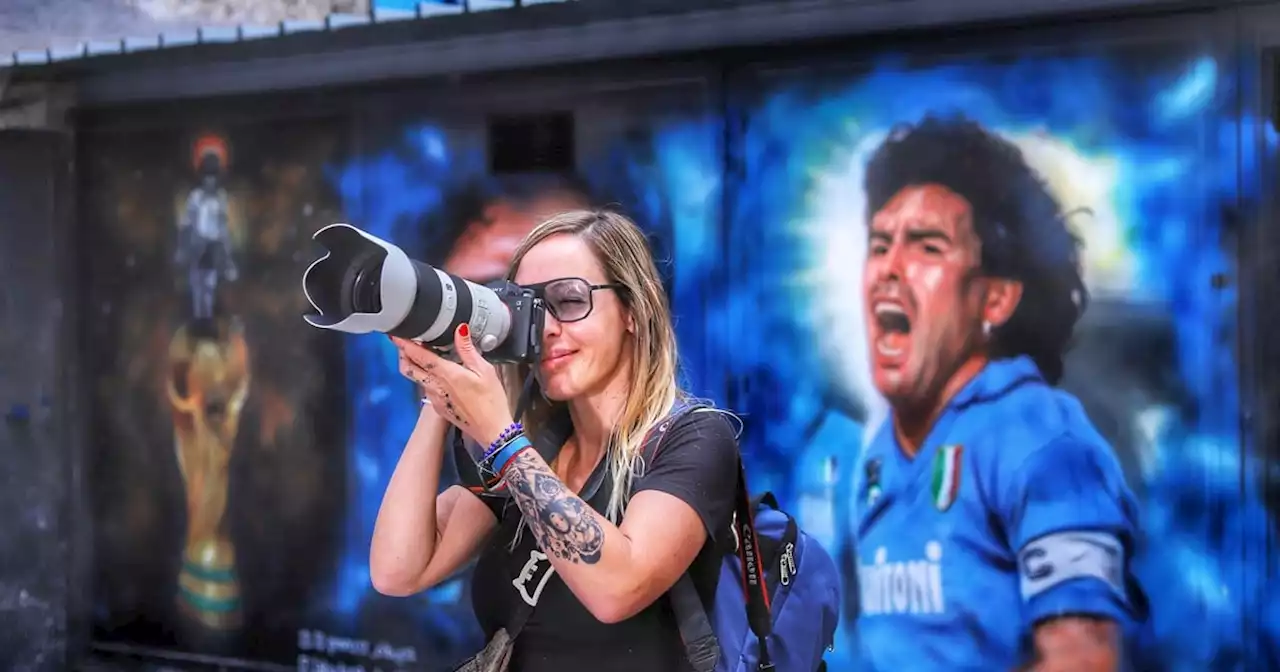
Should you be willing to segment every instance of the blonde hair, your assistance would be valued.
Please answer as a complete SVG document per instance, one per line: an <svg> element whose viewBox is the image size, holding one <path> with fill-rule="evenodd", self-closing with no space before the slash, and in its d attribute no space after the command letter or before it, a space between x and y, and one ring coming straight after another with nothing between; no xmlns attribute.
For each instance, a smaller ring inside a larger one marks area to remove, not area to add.
<svg viewBox="0 0 1280 672"><path fill-rule="evenodd" d="M612 490L605 516L616 524L622 516L647 432L665 418L681 394L677 381L678 355L670 308L646 236L629 218L612 211L575 210L559 214L540 224L528 234L514 253L507 278L513 281L517 269L529 250L549 237L566 233L578 237L592 250L605 272L607 281L624 287L618 294L634 323L634 332L630 339L630 368L626 400L605 447L612 483ZM534 439L558 405L535 393L523 419L526 433ZM530 369L529 365L503 365L500 370L513 411Z"/></svg>

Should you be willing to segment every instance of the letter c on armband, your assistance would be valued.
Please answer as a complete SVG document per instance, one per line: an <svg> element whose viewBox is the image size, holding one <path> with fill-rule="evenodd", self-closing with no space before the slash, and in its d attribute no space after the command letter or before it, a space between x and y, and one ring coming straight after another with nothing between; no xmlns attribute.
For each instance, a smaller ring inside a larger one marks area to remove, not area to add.
<svg viewBox="0 0 1280 672"><path fill-rule="evenodd" d="M1025 545L1018 556L1021 594L1024 602L1066 581L1079 578L1093 578L1103 582L1118 593L1124 596L1124 555L1123 546L1115 535L1101 532L1059 532L1038 538Z"/></svg>

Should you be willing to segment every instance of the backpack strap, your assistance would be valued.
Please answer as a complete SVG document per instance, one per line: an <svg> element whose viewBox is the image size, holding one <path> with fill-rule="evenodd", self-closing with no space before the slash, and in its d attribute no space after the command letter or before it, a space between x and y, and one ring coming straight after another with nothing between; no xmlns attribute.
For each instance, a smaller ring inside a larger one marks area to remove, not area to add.
<svg viewBox="0 0 1280 672"><path fill-rule="evenodd" d="M672 609L675 615L687 658L695 672L713 672L721 654L720 646L700 597L687 571L681 575L668 594Z"/></svg>
<svg viewBox="0 0 1280 672"><path fill-rule="evenodd" d="M720 656L720 647L697 591L686 571L680 577L668 594L686 652L686 656L695 672L712 672ZM653 464L662 445L666 431L680 418L687 414L707 407L702 404L680 399L666 418L651 430L641 448L641 454L646 470Z"/></svg>
<svg viewBox="0 0 1280 672"><path fill-rule="evenodd" d="M758 641L758 671L765 672L775 669L767 649L767 640L772 631L770 596L763 572L764 565L754 521L754 506L747 487L744 463L739 455L734 517L733 521L735 537L739 540L735 551L741 566L743 581L742 589L747 607L749 624ZM695 672L713 672L720 656L720 647L706 610L687 570L676 582L668 594L686 650L686 655ZM669 419L660 426L661 430L644 445L645 465L652 464L660 449L662 435L672 423ZM768 498L775 509L776 502L770 493ZM696 411L699 407L694 406L684 412Z"/></svg>

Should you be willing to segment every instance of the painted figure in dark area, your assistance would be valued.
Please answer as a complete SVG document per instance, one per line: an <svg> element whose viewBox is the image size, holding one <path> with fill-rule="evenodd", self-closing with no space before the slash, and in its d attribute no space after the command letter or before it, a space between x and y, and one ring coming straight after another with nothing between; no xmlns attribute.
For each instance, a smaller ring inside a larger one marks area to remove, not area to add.
<svg viewBox="0 0 1280 672"><path fill-rule="evenodd" d="M168 349L168 371L165 388L172 414L177 462L187 497L187 527L177 593L178 608L194 625L197 638L209 631L234 631L242 626L241 586L227 512L229 497L230 465L252 379L251 350L241 318L227 314L218 303L221 283L235 281L239 273L233 258L229 221L229 197L222 180L229 156L227 141L216 134L198 136L193 145L193 162L199 182L188 192L178 224L178 239L173 259L186 277L190 312L175 330Z"/></svg>
<svg viewBox="0 0 1280 672"><path fill-rule="evenodd" d="M178 225L179 234L175 254L175 264L185 272L191 301L191 317L198 324L208 324L215 316L219 287L222 282L234 282L240 274L232 253L232 244L228 224L228 195L221 181L227 167L228 153L226 143L219 137L210 135L199 138L195 143L194 156L199 182L188 194Z"/></svg>
<svg viewBox="0 0 1280 672"><path fill-rule="evenodd" d="M872 378L891 410L863 455L856 492L858 636L864 659L876 670L984 669L1115 669L1123 662L1123 636L1145 616L1145 602L1129 570L1138 536L1137 509L1112 448L1094 427L1076 398L1057 388L1064 371L1063 358L1089 298L1081 274L1079 241L1069 229L1061 206L1015 146L967 119L932 118L896 129L870 159L866 173L869 243L863 283Z"/></svg>

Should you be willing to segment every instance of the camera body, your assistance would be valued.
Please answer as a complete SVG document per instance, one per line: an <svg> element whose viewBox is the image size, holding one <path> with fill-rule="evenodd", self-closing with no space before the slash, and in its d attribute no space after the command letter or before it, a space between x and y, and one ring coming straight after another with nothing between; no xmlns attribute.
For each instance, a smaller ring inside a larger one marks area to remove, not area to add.
<svg viewBox="0 0 1280 672"><path fill-rule="evenodd" d="M482 286L415 260L398 247L350 225L341 223L321 228L313 237L327 252L309 266L303 276L303 290L314 311L302 316L311 326L353 334L380 333L417 341L443 353L452 351L457 327L466 322L478 351L489 361L536 364L541 357L546 308L536 291L505 280Z"/></svg>
<svg viewBox="0 0 1280 672"><path fill-rule="evenodd" d="M525 363L536 364L542 357L542 336L545 323L546 308L534 290L506 281L498 281L486 285L506 308L509 318L508 333L505 339L499 340L491 334L485 334L476 339L477 348L487 360L496 363ZM485 333L482 326L473 328L473 333ZM443 348L452 348L453 344L450 332L450 342ZM427 343L430 347L441 348L437 344Z"/></svg>

